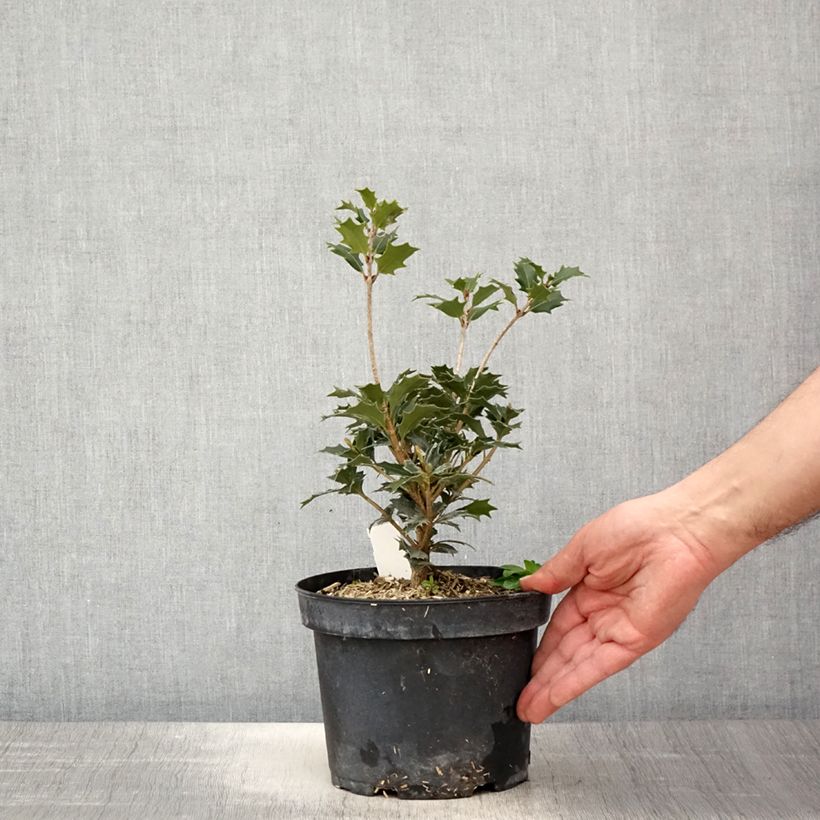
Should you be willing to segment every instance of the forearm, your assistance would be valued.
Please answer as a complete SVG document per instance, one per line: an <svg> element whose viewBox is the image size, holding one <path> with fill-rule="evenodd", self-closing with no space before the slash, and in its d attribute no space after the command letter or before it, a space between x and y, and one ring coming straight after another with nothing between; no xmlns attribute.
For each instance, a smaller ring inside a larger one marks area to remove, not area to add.
<svg viewBox="0 0 820 820"><path fill-rule="evenodd" d="M719 572L756 546L820 510L820 367L776 409L739 441L723 453L665 492L678 506L681 525L712 552Z"/></svg>

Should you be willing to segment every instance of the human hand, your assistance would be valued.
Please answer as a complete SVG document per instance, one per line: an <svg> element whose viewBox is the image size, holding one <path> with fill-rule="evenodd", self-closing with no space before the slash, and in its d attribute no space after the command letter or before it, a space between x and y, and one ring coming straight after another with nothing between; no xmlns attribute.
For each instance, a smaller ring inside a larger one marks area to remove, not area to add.
<svg viewBox="0 0 820 820"><path fill-rule="evenodd" d="M519 697L517 712L521 720L537 724L593 686L626 667L668 638L694 607L703 590L723 568L712 551L685 526L685 506L672 490L620 504L580 529L568 544L537 572L522 579L521 588L553 594L571 588L553 614L533 661L532 678Z"/></svg>

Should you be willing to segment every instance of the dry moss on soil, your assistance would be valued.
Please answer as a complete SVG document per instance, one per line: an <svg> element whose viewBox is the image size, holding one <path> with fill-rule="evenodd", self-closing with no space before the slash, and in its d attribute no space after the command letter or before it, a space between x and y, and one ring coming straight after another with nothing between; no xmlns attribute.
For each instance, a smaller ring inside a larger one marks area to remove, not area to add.
<svg viewBox="0 0 820 820"><path fill-rule="evenodd" d="M322 589L321 593L334 597L374 599L379 600L403 600L469 598L483 596L509 595L514 593L495 585L489 577L471 577L445 569L434 569L423 586L415 586L407 579L379 576L370 580L357 580L346 583L336 582Z"/></svg>

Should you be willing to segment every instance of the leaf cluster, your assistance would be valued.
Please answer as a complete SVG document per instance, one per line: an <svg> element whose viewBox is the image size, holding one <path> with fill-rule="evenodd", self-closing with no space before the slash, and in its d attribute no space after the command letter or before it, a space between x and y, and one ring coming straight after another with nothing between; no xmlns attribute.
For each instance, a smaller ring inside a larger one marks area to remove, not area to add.
<svg viewBox="0 0 820 820"><path fill-rule="evenodd" d="M533 560L525 559L523 567L518 565L508 564L502 566L502 576L493 580L493 584L509 590L521 590L520 580L525 577L534 573L541 567L541 564Z"/></svg>
<svg viewBox="0 0 820 820"><path fill-rule="evenodd" d="M367 188L357 189L363 205L344 200L336 209L344 213L335 219L335 228L340 236L340 241L327 243L329 250L342 258L357 272L364 273L369 256L376 265L376 274L392 275L406 266L406 262L418 249L407 243L398 243L396 229L392 228L404 210L396 201L379 200L373 191Z"/></svg>
<svg viewBox="0 0 820 820"><path fill-rule="evenodd" d="M339 460L329 478L334 486L303 501L303 505L325 494L359 495L379 513L379 519L390 522L398 532L402 545L414 566L427 564L431 553L452 553L467 543L454 537L465 520L486 518L496 509L488 500L473 493L478 483L487 481L481 473L498 450L519 447L510 437L520 425L521 410L510 405L502 379L487 369L489 358L502 338L517 321L529 314L550 313L566 302L560 287L570 279L586 275L578 268L564 266L551 273L527 257L515 262L513 283L476 274L445 280L452 290L445 297L429 293L416 297L460 324L458 352L454 368L444 364L432 367L429 372L403 371L389 387L380 382L374 343L371 290L379 275L394 275L418 249L398 239L397 221L405 210L394 200L379 199L370 188L359 188L359 201L342 201L334 226L339 238L327 246L361 276L368 290L368 345L373 381L353 388L336 388L329 395L339 401L329 416L348 420L342 442L324 449ZM479 363L460 373L467 331L472 323L489 314L511 309L511 315ZM536 562L525 562L525 568L512 567L499 581L503 584L516 582ZM375 491L365 483L376 481Z"/></svg>
<svg viewBox="0 0 820 820"><path fill-rule="evenodd" d="M348 419L345 437L341 443L323 450L342 461L329 478L339 486L321 493L363 494L366 470L374 474L379 482L377 490L388 495L382 518L395 521L402 532L402 540L411 558L423 560L419 552L454 553L463 541L439 534L444 527L458 531L463 520L488 517L495 508L486 498L476 498L467 493L484 479L474 470L484 457L498 449L519 447L509 436L521 425L518 419L522 411L506 402L507 388L496 374L471 368L461 375L445 364L424 373L404 371L387 390L373 383L350 389L337 388L329 395L342 400L328 416ZM391 452L391 430L395 432L399 447L398 459Z"/></svg>

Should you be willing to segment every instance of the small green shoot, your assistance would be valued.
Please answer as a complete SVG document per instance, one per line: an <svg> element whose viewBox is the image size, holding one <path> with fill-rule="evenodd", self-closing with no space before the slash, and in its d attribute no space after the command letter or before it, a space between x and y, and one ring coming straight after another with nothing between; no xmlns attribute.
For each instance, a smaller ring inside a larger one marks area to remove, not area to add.
<svg viewBox="0 0 820 820"><path fill-rule="evenodd" d="M494 584L508 590L521 590L520 579L534 573L541 567L541 564L533 560L525 559L523 567L517 565L507 564L502 566L503 571L501 576L493 580Z"/></svg>
<svg viewBox="0 0 820 820"><path fill-rule="evenodd" d="M421 582L421 587L428 591L431 595L435 595L439 593L440 589L438 584L433 577L429 577Z"/></svg>

